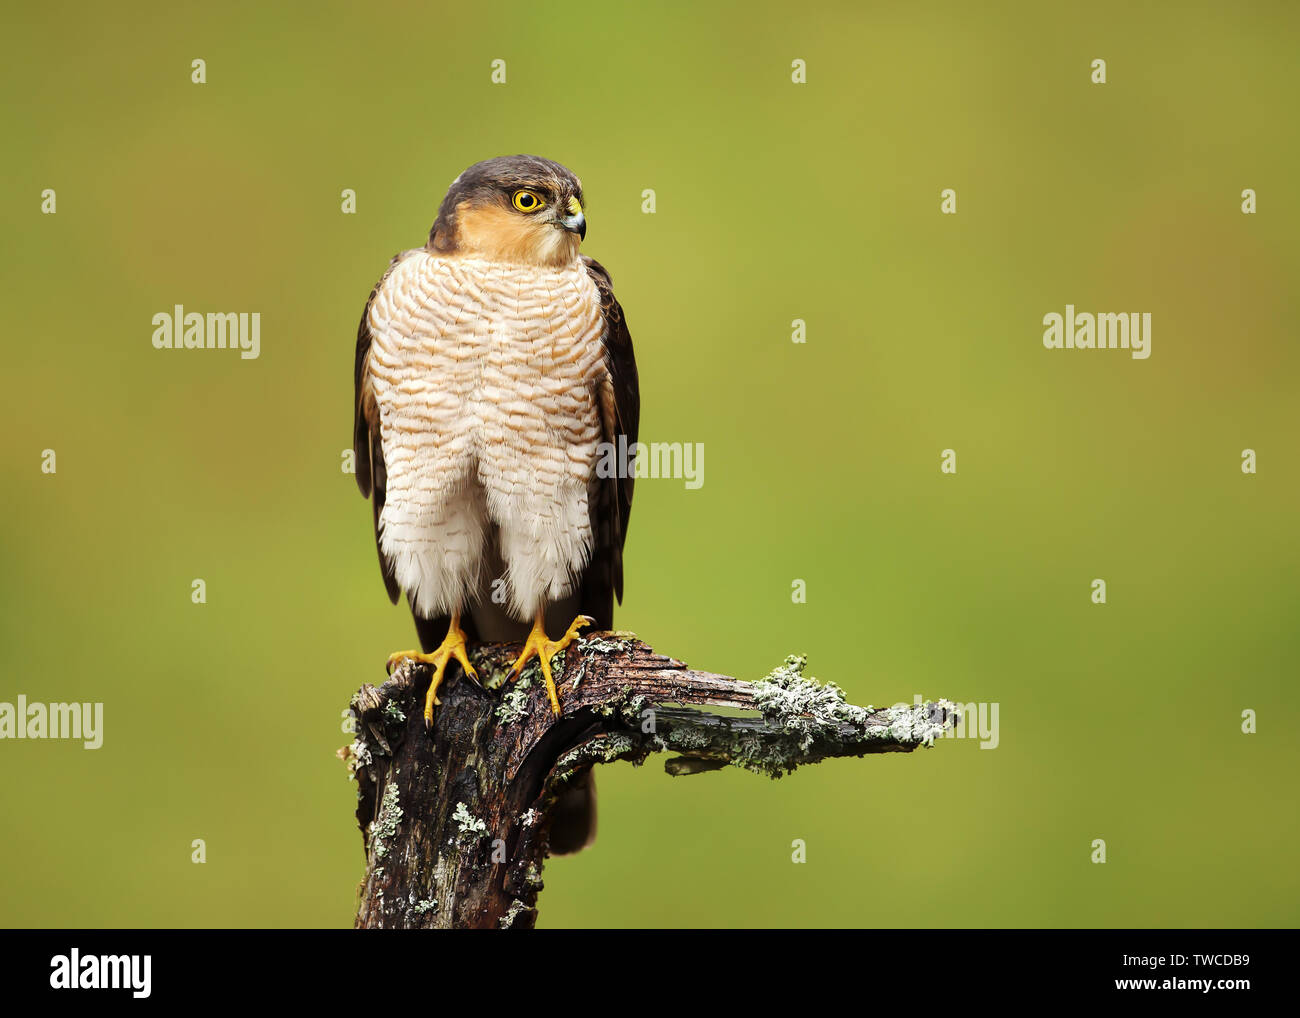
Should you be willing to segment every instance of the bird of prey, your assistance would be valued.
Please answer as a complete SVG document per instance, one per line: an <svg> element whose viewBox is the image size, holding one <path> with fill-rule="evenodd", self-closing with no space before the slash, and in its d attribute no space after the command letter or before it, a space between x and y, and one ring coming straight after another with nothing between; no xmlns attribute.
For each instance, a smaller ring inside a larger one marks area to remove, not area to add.
<svg viewBox="0 0 1300 1018"><path fill-rule="evenodd" d="M631 338L608 271L578 250L587 232L581 181L568 169L549 159L522 155L490 159L471 166L451 183L424 247L398 253L371 294L359 325L355 364L354 445L358 488L373 501L375 537L383 579L392 602L405 592L423 649L394 653L388 667L407 657L433 667L423 715L429 727L450 661L477 679L466 650L469 641L525 641L509 679L536 656L553 712L561 713L550 661L587 625L611 629L614 598L622 599L622 554L634 489L631 469L596 470L606 450L632 448L638 435L639 391Z"/></svg>

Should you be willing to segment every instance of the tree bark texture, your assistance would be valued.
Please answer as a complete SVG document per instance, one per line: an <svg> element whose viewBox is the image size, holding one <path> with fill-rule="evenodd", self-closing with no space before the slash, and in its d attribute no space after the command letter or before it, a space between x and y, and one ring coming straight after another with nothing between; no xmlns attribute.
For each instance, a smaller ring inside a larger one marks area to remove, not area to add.
<svg viewBox="0 0 1300 1018"><path fill-rule="evenodd" d="M423 698L432 674L428 666L404 661L382 686L363 685L351 701L356 740L339 752L358 784L357 818L367 856L355 925L359 928L531 928L535 923L550 820L559 793L597 764L621 759L639 763L655 751L671 754L664 767L671 776L694 774L731 765L774 777L827 758L914 750L956 723L956 707L947 701L880 709L850 705L837 687L804 677L805 658L793 656L758 683L695 670L658 653L629 633L600 633L585 637L554 660L553 670L563 713L553 716L535 660L515 683L502 683L521 647L485 644L471 654L482 686L452 665L441 687L431 732L423 726Z"/></svg>

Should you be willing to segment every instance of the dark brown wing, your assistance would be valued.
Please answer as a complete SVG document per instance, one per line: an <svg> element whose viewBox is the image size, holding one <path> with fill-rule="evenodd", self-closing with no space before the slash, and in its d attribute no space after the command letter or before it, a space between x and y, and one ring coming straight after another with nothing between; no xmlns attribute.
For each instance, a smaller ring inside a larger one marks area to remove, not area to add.
<svg viewBox="0 0 1300 1018"><path fill-rule="evenodd" d="M602 420L602 440L613 445L618 463L623 464L622 453L636 444L639 424L639 384L632 343L622 307L614 296L610 274L602 265L584 255L587 268L599 291L605 323L605 376L595 393ZM621 603L623 590L623 550L630 518L634 481L633 476L619 477L617 470L614 477L598 479L589 505L595 547L579 588L580 611L595 618L597 629L612 629L614 599ZM557 855L577 852L595 841L597 822L596 792L593 772L587 771L562 794L555 806L549 834L549 849Z"/></svg>
<svg viewBox="0 0 1300 1018"><path fill-rule="evenodd" d="M401 595L392 564L385 556L379 541L379 522L386 495L386 471L382 447L378 406L370 382L367 366L372 337L368 324L369 310L380 287L401 258L401 254L394 257L384 275L373 289L366 303L358 329L354 374L354 454L357 485L363 496L372 498L375 541L384 582L390 601L395 604Z"/></svg>
<svg viewBox="0 0 1300 1018"><path fill-rule="evenodd" d="M597 396L601 412L604 441L612 444L616 452L616 461L622 466L621 454L636 444L639 424L639 384L632 342L622 307L614 296L611 276L601 264L584 255L588 271L599 291L606 325L605 348L606 378ZM591 518L594 540L593 554L581 582L581 611L594 617L598 628L611 629L615 597L621 603L623 592L623 549L629 524L635 478L617 476L613 477L600 480L591 502Z"/></svg>

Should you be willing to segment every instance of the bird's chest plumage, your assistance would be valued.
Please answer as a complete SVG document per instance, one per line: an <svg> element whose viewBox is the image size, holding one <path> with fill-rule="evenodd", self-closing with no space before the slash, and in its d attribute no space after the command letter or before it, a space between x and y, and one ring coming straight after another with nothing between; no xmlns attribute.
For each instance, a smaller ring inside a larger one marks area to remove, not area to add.
<svg viewBox="0 0 1300 1018"><path fill-rule="evenodd" d="M595 472L602 432L597 397L604 368L604 321L597 291L582 262L552 269L463 258L442 259L421 251L404 258L381 285L368 314L373 339L368 365L379 410L387 478L385 525L391 542L445 548L448 534L493 524L502 530L503 553L513 537L540 542L538 552L570 571L580 568L591 548L587 495ZM485 519L477 523L467 518L478 492Z"/></svg>
<svg viewBox="0 0 1300 1018"><path fill-rule="evenodd" d="M370 310L375 340L370 363L385 433L401 451L439 450L458 460L470 452L479 460L482 479L490 490L501 483L530 484L521 459L529 457L528 470L569 471L587 482L585 446L597 440L601 428L594 395L602 365L604 324L597 292L581 262L559 269L506 265L471 259L439 259L421 251L403 261L386 281ZM438 474L438 463L426 462L427 473Z"/></svg>

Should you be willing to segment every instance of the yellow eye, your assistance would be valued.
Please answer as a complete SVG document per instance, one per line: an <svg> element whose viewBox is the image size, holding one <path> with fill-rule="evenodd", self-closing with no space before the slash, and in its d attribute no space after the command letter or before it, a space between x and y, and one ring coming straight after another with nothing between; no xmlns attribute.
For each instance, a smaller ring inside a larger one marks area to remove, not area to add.
<svg viewBox="0 0 1300 1018"><path fill-rule="evenodd" d="M512 199L514 207L520 211L529 213L537 211L543 207L545 202L539 195L532 191L524 189L514 192Z"/></svg>

